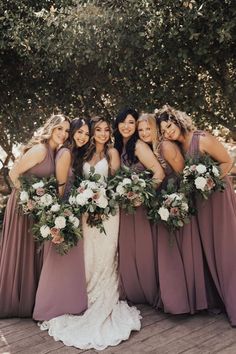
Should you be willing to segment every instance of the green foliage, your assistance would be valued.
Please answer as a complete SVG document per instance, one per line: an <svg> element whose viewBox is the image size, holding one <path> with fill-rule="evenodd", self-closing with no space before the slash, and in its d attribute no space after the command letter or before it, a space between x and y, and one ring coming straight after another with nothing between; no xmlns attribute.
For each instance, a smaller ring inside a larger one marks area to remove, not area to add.
<svg viewBox="0 0 236 354"><path fill-rule="evenodd" d="M234 0L179 0L174 2L170 0L121 0L39 1L1 1L0 36L1 89L0 106L1 129L0 136L5 149L11 149L9 138L13 141L22 141L29 137L35 129L56 106L71 115L99 113L112 118L121 107L131 105L140 110L152 110L167 102L193 115L200 124L222 124L230 128L235 125L236 102L235 97L236 79L235 68L236 4Z"/></svg>

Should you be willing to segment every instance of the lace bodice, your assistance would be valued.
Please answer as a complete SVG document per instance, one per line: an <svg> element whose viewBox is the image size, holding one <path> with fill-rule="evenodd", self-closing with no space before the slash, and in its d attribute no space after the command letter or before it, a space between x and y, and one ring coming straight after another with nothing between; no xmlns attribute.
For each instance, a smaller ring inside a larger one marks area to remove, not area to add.
<svg viewBox="0 0 236 354"><path fill-rule="evenodd" d="M106 234L102 233L95 227L90 227L86 221L85 213L82 218L82 225L84 241L84 256L86 276L88 300L88 310L81 316L76 316L64 315L43 323L44 328L48 329L50 334L56 340L61 340L66 345L86 349L94 348L98 350L102 350L111 345L112 346L119 344L123 340L128 339L132 330L140 330L141 324L139 311L134 307L129 307L127 303L123 301L119 301L119 292L117 249L119 225L119 212L115 215L112 215L103 222ZM94 165L95 173L99 174L104 178L108 177L109 165L105 157ZM86 161L83 166L83 172L85 179L89 176L91 165Z"/></svg>
<svg viewBox="0 0 236 354"><path fill-rule="evenodd" d="M84 163L83 168L83 175L87 178L89 175L91 167L94 167L95 171L95 173L99 174L104 177L107 178L108 176L109 167L107 159L105 157L99 161L93 166L92 166L87 162Z"/></svg>

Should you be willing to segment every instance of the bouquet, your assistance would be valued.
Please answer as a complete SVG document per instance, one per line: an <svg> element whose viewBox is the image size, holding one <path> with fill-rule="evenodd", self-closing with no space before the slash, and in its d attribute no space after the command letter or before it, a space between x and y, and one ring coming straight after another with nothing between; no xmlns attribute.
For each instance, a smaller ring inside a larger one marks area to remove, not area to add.
<svg viewBox="0 0 236 354"><path fill-rule="evenodd" d="M39 243L43 243L46 240L50 240L55 246L57 252L62 255L67 254L69 250L77 244L79 239L82 238L82 230L80 226L80 221L78 217L76 217L71 206L65 203L54 203L49 209L42 211L39 222L33 226L34 237Z"/></svg>
<svg viewBox="0 0 236 354"><path fill-rule="evenodd" d="M56 202L57 198L57 182L55 177L43 178L39 178L32 176L23 176L20 178L21 186L19 193L19 201L18 203L23 214L28 214L32 215L36 222L38 221L42 212L50 209L52 205Z"/></svg>
<svg viewBox="0 0 236 354"><path fill-rule="evenodd" d="M186 160L185 168L182 173L182 179L180 189L185 193L190 195L193 194L197 194L204 198L204 199L208 199L211 194L215 191L223 191L225 187L224 181L220 177L220 173L219 164L207 155L203 155L197 158L190 158Z"/></svg>
<svg viewBox="0 0 236 354"><path fill-rule="evenodd" d="M117 204L113 199L109 197L107 189L107 183L104 177L99 174L95 173L95 169L91 166L90 173L88 179L84 180L79 179L75 182L75 186L72 190L69 200L70 205L74 207L79 214L86 213L88 214L87 222L89 226L93 227L97 227L100 231L106 234L104 226L103 221L108 219L110 215L115 215L117 212Z"/></svg>
<svg viewBox="0 0 236 354"><path fill-rule="evenodd" d="M161 190L160 194L156 198L152 200L151 206L148 210L148 216L154 223L161 222L172 232L174 232L178 229L182 227L189 222L190 218L190 214L188 201L186 197L183 193L178 191L171 179L170 179L165 190Z"/></svg>
<svg viewBox="0 0 236 354"><path fill-rule="evenodd" d="M108 189L111 195L111 198L113 198L125 212L130 214L135 212L136 208L141 205L143 205L146 207L149 205L150 201L156 194L154 186L154 181L150 177L151 173L148 171L137 172L125 166L124 166L109 180L108 185Z"/></svg>
<svg viewBox="0 0 236 354"><path fill-rule="evenodd" d="M55 246L58 253L62 254L66 254L70 248L77 244L78 240L82 235L79 219L75 216L71 206L61 202L61 201L57 193L57 182L55 177L46 178L42 178L23 176L21 179L21 188L19 192L19 201L18 203L23 213L32 216L35 222L32 230L33 232L34 239L40 243L42 243L46 240L51 240Z"/></svg>

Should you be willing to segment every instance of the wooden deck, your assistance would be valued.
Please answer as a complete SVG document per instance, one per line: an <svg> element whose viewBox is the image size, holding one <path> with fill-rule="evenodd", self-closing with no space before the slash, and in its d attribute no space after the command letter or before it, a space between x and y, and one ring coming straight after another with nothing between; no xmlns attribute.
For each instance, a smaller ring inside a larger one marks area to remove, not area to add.
<svg viewBox="0 0 236 354"><path fill-rule="evenodd" d="M182 353L189 354L202 354L213 353L236 354L236 328L231 328L224 314L216 315L211 315L204 313L192 316L172 316L157 312L147 306L139 306L143 317L141 331L132 333L130 339L115 347L109 347L101 353L127 354L132 353L137 354L141 353L162 354L178 354ZM0 321L0 354L20 353L25 354L68 354L83 353L90 354L99 352L93 350L81 350L71 347L66 347L60 342L56 342L45 332L40 330L36 323L29 319L6 319Z"/></svg>

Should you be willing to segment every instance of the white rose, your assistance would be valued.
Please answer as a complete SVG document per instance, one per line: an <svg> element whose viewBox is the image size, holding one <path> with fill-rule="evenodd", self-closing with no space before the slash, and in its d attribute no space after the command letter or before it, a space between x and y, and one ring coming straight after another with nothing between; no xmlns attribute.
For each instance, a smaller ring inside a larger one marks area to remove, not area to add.
<svg viewBox="0 0 236 354"><path fill-rule="evenodd" d="M106 197L106 189L103 187L101 187L99 192L101 192L99 193Z"/></svg>
<svg viewBox="0 0 236 354"><path fill-rule="evenodd" d="M124 186L128 184L132 184L132 183L131 179L128 178L124 178L122 182L123 187Z"/></svg>
<svg viewBox="0 0 236 354"><path fill-rule="evenodd" d="M125 190L123 186L120 184L118 184L116 188L116 192L120 195L124 195L125 194Z"/></svg>
<svg viewBox="0 0 236 354"><path fill-rule="evenodd" d="M76 198L76 204L82 206L86 204L87 200L86 196L83 195L83 193L81 193L77 195Z"/></svg>
<svg viewBox="0 0 236 354"><path fill-rule="evenodd" d="M39 203L43 206L48 206L52 204L53 200L52 196L51 195L46 193L47 194L45 194L40 198Z"/></svg>
<svg viewBox="0 0 236 354"><path fill-rule="evenodd" d="M214 166L213 165L212 170L213 174L218 177L219 175L219 170Z"/></svg>
<svg viewBox="0 0 236 354"><path fill-rule="evenodd" d="M75 204L76 200L77 199L73 196L70 196L69 199L69 204L71 205Z"/></svg>
<svg viewBox="0 0 236 354"><path fill-rule="evenodd" d="M21 202L25 203L26 202L29 200L29 196L27 192L26 191L22 191L20 194L20 198Z"/></svg>
<svg viewBox="0 0 236 354"><path fill-rule="evenodd" d="M85 180L81 182L79 186L79 188L86 188L86 182L88 181Z"/></svg>
<svg viewBox="0 0 236 354"><path fill-rule="evenodd" d="M94 194L92 190L91 189L87 189L82 193L84 198L87 200L93 197L93 193Z"/></svg>
<svg viewBox="0 0 236 354"><path fill-rule="evenodd" d="M182 208L184 211L188 211L189 207L188 209L188 204L185 202L182 203Z"/></svg>
<svg viewBox="0 0 236 354"><path fill-rule="evenodd" d="M195 180L195 184L196 188L202 190L203 192L207 183L206 179L203 177L197 177Z"/></svg>
<svg viewBox="0 0 236 354"><path fill-rule="evenodd" d="M60 206L57 202L56 204L52 205L51 210L52 212L56 212L60 210Z"/></svg>
<svg viewBox="0 0 236 354"><path fill-rule="evenodd" d="M95 182L89 181L85 181L86 187L93 190L93 189L97 190L97 184Z"/></svg>
<svg viewBox="0 0 236 354"><path fill-rule="evenodd" d="M78 227L80 223L79 219L76 217L72 215L68 217L70 218L69 219L71 223L72 223L75 228L79 228Z"/></svg>
<svg viewBox="0 0 236 354"><path fill-rule="evenodd" d="M206 166L202 164L198 164L196 167L196 171L201 174L205 173L207 169L206 170Z"/></svg>
<svg viewBox="0 0 236 354"><path fill-rule="evenodd" d="M43 238L47 238L50 234L50 228L46 225L44 225L40 227L40 232Z"/></svg>
<svg viewBox="0 0 236 354"><path fill-rule="evenodd" d="M140 186L144 188L146 187L146 183L144 179L140 178L139 181Z"/></svg>
<svg viewBox="0 0 236 354"><path fill-rule="evenodd" d="M169 212L167 208L161 207L160 209L159 207L158 213L160 216L162 220L167 221L169 217Z"/></svg>
<svg viewBox="0 0 236 354"><path fill-rule="evenodd" d="M41 182L34 183L32 186L35 190L39 188L45 187L44 186L44 185L43 181L39 181Z"/></svg>
<svg viewBox="0 0 236 354"><path fill-rule="evenodd" d="M171 193L173 194L168 195L168 199L169 198L172 200L180 200L183 198L181 196L176 193Z"/></svg>
<svg viewBox="0 0 236 354"><path fill-rule="evenodd" d="M96 201L96 204L100 207L104 209L106 208L108 204L108 200L103 196L99 197Z"/></svg>
<svg viewBox="0 0 236 354"><path fill-rule="evenodd" d="M66 220L65 217L61 216L59 216L55 218L55 227L59 229L65 228L66 224Z"/></svg>

